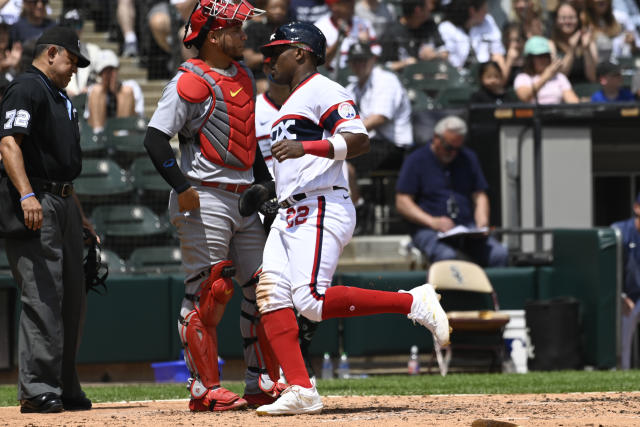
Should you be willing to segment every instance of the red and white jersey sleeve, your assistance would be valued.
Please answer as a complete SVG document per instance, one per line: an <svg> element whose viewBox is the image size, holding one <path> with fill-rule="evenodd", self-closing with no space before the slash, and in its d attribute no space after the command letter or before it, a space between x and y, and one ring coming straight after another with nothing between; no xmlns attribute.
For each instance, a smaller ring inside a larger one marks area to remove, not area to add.
<svg viewBox="0 0 640 427"><path fill-rule="evenodd" d="M279 107L268 97L266 93L261 93L256 100L255 123L257 141L262 154L269 171L273 175L273 160L271 152L271 136L270 134L272 125L279 114Z"/></svg>
<svg viewBox="0 0 640 427"><path fill-rule="evenodd" d="M307 78L294 90L281 108L279 114L271 129L271 138L272 144L284 139L303 141L326 139L337 133L344 132L367 134L354 102L346 90L339 84L317 73ZM296 159L289 159L282 162L274 161L274 173L278 200L282 201L295 194L327 189L337 186L349 188L343 160L336 160L308 154Z"/></svg>

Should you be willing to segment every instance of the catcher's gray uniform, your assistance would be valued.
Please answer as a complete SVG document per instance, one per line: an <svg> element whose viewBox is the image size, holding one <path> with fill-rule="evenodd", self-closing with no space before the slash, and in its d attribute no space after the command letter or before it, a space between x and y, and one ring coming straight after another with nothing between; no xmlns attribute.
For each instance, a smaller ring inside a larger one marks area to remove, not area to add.
<svg viewBox="0 0 640 427"><path fill-rule="evenodd" d="M248 217L242 217L238 211L239 193L200 184L206 182L246 185L254 183L253 170L235 170L211 162L201 153L197 135L211 105L211 98L201 103L191 103L180 97L177 90L177 81L184 72L179 72L166 86L149 125L170 136L179 135L180 145L180 168L199 195L201 209L179 213L176 191L171 192L169 203L170 220L177 227L182 253L182 263L185 273L185 291L187 295L194 295L203 279L208 275L211 266L225 260L231 260L236 269L235 280L242 286L243 298L241 309L240 328L245 344L244 356L248 367L245 378L245 394L259 393L258 380L261 357L257 345L252 345L256 339L254 323L257 312L255 305L255 289L254 276L261 266L263 249L266 237L257 213ZM185 316L195 308L191 299L185 298L182 303L181 316ZM233 64L228 70L213 69L218 73L231 76L238 71Z"/></svg>

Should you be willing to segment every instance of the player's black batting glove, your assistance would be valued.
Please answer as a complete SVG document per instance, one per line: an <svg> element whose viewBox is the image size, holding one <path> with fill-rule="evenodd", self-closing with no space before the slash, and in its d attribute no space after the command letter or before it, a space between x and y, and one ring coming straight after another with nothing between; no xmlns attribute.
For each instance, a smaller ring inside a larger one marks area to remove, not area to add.
<svg viewBox="0 0 640 427"><path fill-rule="evenodd" d="M250 188L243 192L239 200L238 205L239 211L242 216L249 216L264 207L262 205L274 198L275 198L275 185L274 181L265 181L265 182L253 184Z"/></svg>

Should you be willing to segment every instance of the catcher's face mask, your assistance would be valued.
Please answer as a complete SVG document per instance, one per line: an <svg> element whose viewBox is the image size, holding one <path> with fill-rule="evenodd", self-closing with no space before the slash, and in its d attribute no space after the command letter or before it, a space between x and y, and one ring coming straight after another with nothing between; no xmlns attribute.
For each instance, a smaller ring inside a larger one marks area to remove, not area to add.
<svg viewBox="0 0 640 427"><path fill-rule="evenodd" d="M183 39L183 43L187 48L192 46L201 47L207 32L238 25L242 25L246 21L263 14L264 10L255 8L245 0L200 0L196 5L185 27L185 35Z"/></svg>

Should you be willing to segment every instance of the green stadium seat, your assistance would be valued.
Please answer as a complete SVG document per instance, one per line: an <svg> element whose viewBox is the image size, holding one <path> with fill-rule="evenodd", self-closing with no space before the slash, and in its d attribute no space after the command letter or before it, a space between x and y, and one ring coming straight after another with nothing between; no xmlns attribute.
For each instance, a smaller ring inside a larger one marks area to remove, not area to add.
<svg viewBox="0 0 640 427"><path fill-rule="evenodd" d="M86 107L87 99L87 95L86 93L82 93L75 96L71 97L71 101L73 105L76 109L78 113L79 117L82 117Z"/></svg>
<svg viewBox="0 0 640 427"><path fill-rule="evenodd" d="M129 167L135 158L147 156L146 150L143 144L144 140L144 134L139 132L133 132L129 133L116 135L107 133L107 145L111 154L122 167Z"/></svg>
<svg viewBox="0 0 640 427"><path fill-rule="evenodd" d="M436 104L441 108L462 108L468 106L471 96L475 90L475 88L470 86L460 86L456 87L447 87L440 91L436 99Z"/></svg>
<svg viewBox="0 0 640 427"><path fill-rule="evenodd" d="M112 249L125 258L130 254L134 247L156 245L167 240L170 226L165 217L160 217L152 211L149 207L141 205L102 205L95 208L91 215L96 231L101 237L107 248Z"/></svg>
<svg viewBox="0 0 640 427"><path fill-rule="evenodd" d="M181 252L179 246L156 246L150 247L137 248L131 254L127 262L128 272L135 273L154 273L161 274L176 273L181 271Z"/></svg>
<svg viewBox="0 0 640 427"><path fill-rule="evenodd" d="M132 116L130 117L113 117L106 120L104 132L108 135L119 134L135 132L140 133L146 132L147 121L139 116Z"/></svg>
<svg viewBox="0 0 640 427"><path fill-rule="evenodd" d="M584 83L579 83L573 84L573 89L579 98L590 98L593 93L597 92L601 87L599 83L586 82Z"/></svg>
<svg viewBox="0 0 640 427"><path fill-rule="evenodd" d="M156 170L154 165L148 157L141 157L134 160L131 166L130 171L133 184L136 191L139 203L147 205L151 207L157 212L166 211L171 188Z"/></svg>
<svg viewBox="0 0 640 427"><path fill-rule="evenodd" d="M107 147L106 136L103 134L95 134L88 124L80 124L80 146L84 157L101 157L105 155L107 151Z"/></svg>
<svg viewBox="0 0 640 427"><path fill-rule="evenodd" d="M436 91L447 86L455 86L462 83L460 73L446 61L435 60L431 61L420 61L414 64L409 65L403 69L400 75L401 80L407 89L411 87L428 91Z"/></svg>
<svg viewBox="0 0 640 427"><path fill-rule="evenodd" d="M119 255L112 251L107 249L101 249L100 254L101 261L108 265L109 276L121 275L127 273L127 268L126 263Z"/></svg>
<svg viewBox="0 0 640 427"><path fill-rule="evenodd" d="M125 170L120 167L112 160L104 159L85 159L83 161L81 174L74 183L74 187L78 196L102 196L121 195L129 193L133 190L133 186Z"/></svg>

